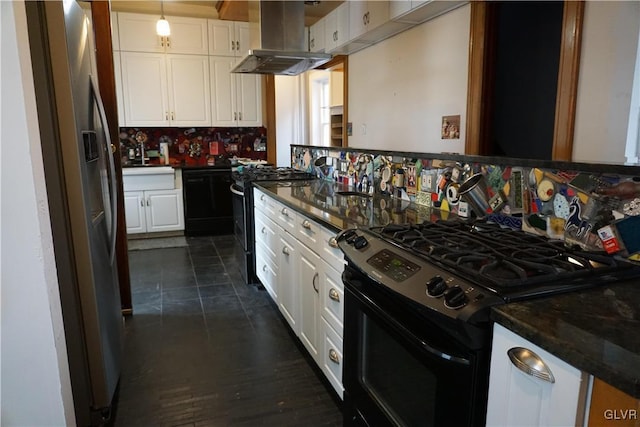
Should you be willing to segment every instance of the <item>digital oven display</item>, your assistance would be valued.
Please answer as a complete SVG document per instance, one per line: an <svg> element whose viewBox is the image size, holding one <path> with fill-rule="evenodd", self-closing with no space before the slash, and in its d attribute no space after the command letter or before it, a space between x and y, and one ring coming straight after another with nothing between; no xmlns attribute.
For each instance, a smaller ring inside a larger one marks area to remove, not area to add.
<svg viewBox="0 0 640 427"><path fill-rule="evenodd" d="M371 265L384 274L397 282L401 282L412 276L419 271L421 267L416 264L409 261L386 249L384 249L375 254L367 260L367 263Z"/></svg>

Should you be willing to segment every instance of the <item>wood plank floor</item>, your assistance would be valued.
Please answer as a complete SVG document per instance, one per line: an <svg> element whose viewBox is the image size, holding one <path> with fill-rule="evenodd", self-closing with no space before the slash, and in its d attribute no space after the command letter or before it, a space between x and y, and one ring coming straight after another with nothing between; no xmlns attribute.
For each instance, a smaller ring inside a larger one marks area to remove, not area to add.
<svg viewBox="0 0 640 427"><path fill-rule="evenodd" d="M264 290L242 283L236 259L233 236L187 238L188 247L130 251L130 263L134 314L127 319L125 327L125 357L113 425L121 426L342 426L342 416L337 399L293 335Z"/></svg>

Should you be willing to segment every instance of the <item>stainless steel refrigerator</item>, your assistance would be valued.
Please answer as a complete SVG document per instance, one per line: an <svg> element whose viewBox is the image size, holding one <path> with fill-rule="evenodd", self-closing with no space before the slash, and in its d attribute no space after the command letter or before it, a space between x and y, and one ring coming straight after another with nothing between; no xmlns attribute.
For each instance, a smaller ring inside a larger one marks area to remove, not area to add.
<svg viewBox="0 0 640 427"><path fill-rule="evenodd" d="M113 154L104 109L98 89L91 15L91 2L65 1L26 2L29 37L46 181L72 388L77 425L99 425L109 420L121 370L123 321L120 301L115 250L117 216L115 172Z"/></svg>

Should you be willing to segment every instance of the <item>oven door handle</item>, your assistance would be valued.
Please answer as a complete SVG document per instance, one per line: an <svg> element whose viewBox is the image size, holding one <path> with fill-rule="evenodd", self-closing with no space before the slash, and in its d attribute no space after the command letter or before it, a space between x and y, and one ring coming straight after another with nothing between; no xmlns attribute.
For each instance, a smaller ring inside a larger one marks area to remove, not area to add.
<svg viewBox="0 0 640 427"><path fill-rule="evenodd" d="M244 192L237 190L235 184L231 184L230 187L230 189L231 193L244 198Z"/></svg>
<svg viewBox="0 0 640 427"><path fill-rule="evenodd" d="M450 354L446 352L436 348L425 342L410 331L395 319L379 308L370 300L365 295L361 295L359 291L350 289L348 287L344 290L348 290L350 294L357 298L361 304L373 311L385 321L387 325L401 334L410 341L415 343L419 343L420 347L432 355L444 360L458 364L467 366L471 365L470 359ZM351 277L351 274L346 268L343 273L343 282L347 285L361 289L363 284Z"/></svg>

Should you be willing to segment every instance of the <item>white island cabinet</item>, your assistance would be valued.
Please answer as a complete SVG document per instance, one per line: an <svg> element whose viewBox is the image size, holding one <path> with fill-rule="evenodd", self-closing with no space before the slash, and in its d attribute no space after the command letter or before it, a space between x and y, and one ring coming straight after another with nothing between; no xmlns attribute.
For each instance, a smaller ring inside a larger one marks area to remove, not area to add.
<svg viewBox="0 0 640 427"><path fill-rule="evenodd" d="M584 373L541 348L500 325L495 323L491 359L489 393L486 426L493 427L539 426L541 427L582 425L587 392L588 375Z"/></svg>
<svg viewBox="0 0 640 427"><path fill-rule="evenodd" d="M342 375L342 354L344 287L341 279L344 263L342 252L337 247L333 232L299 211L295 211L259 189L254 189L256 252L256 274L276 304L291 328L321 369L339 396L343 396Z"/></svg>

